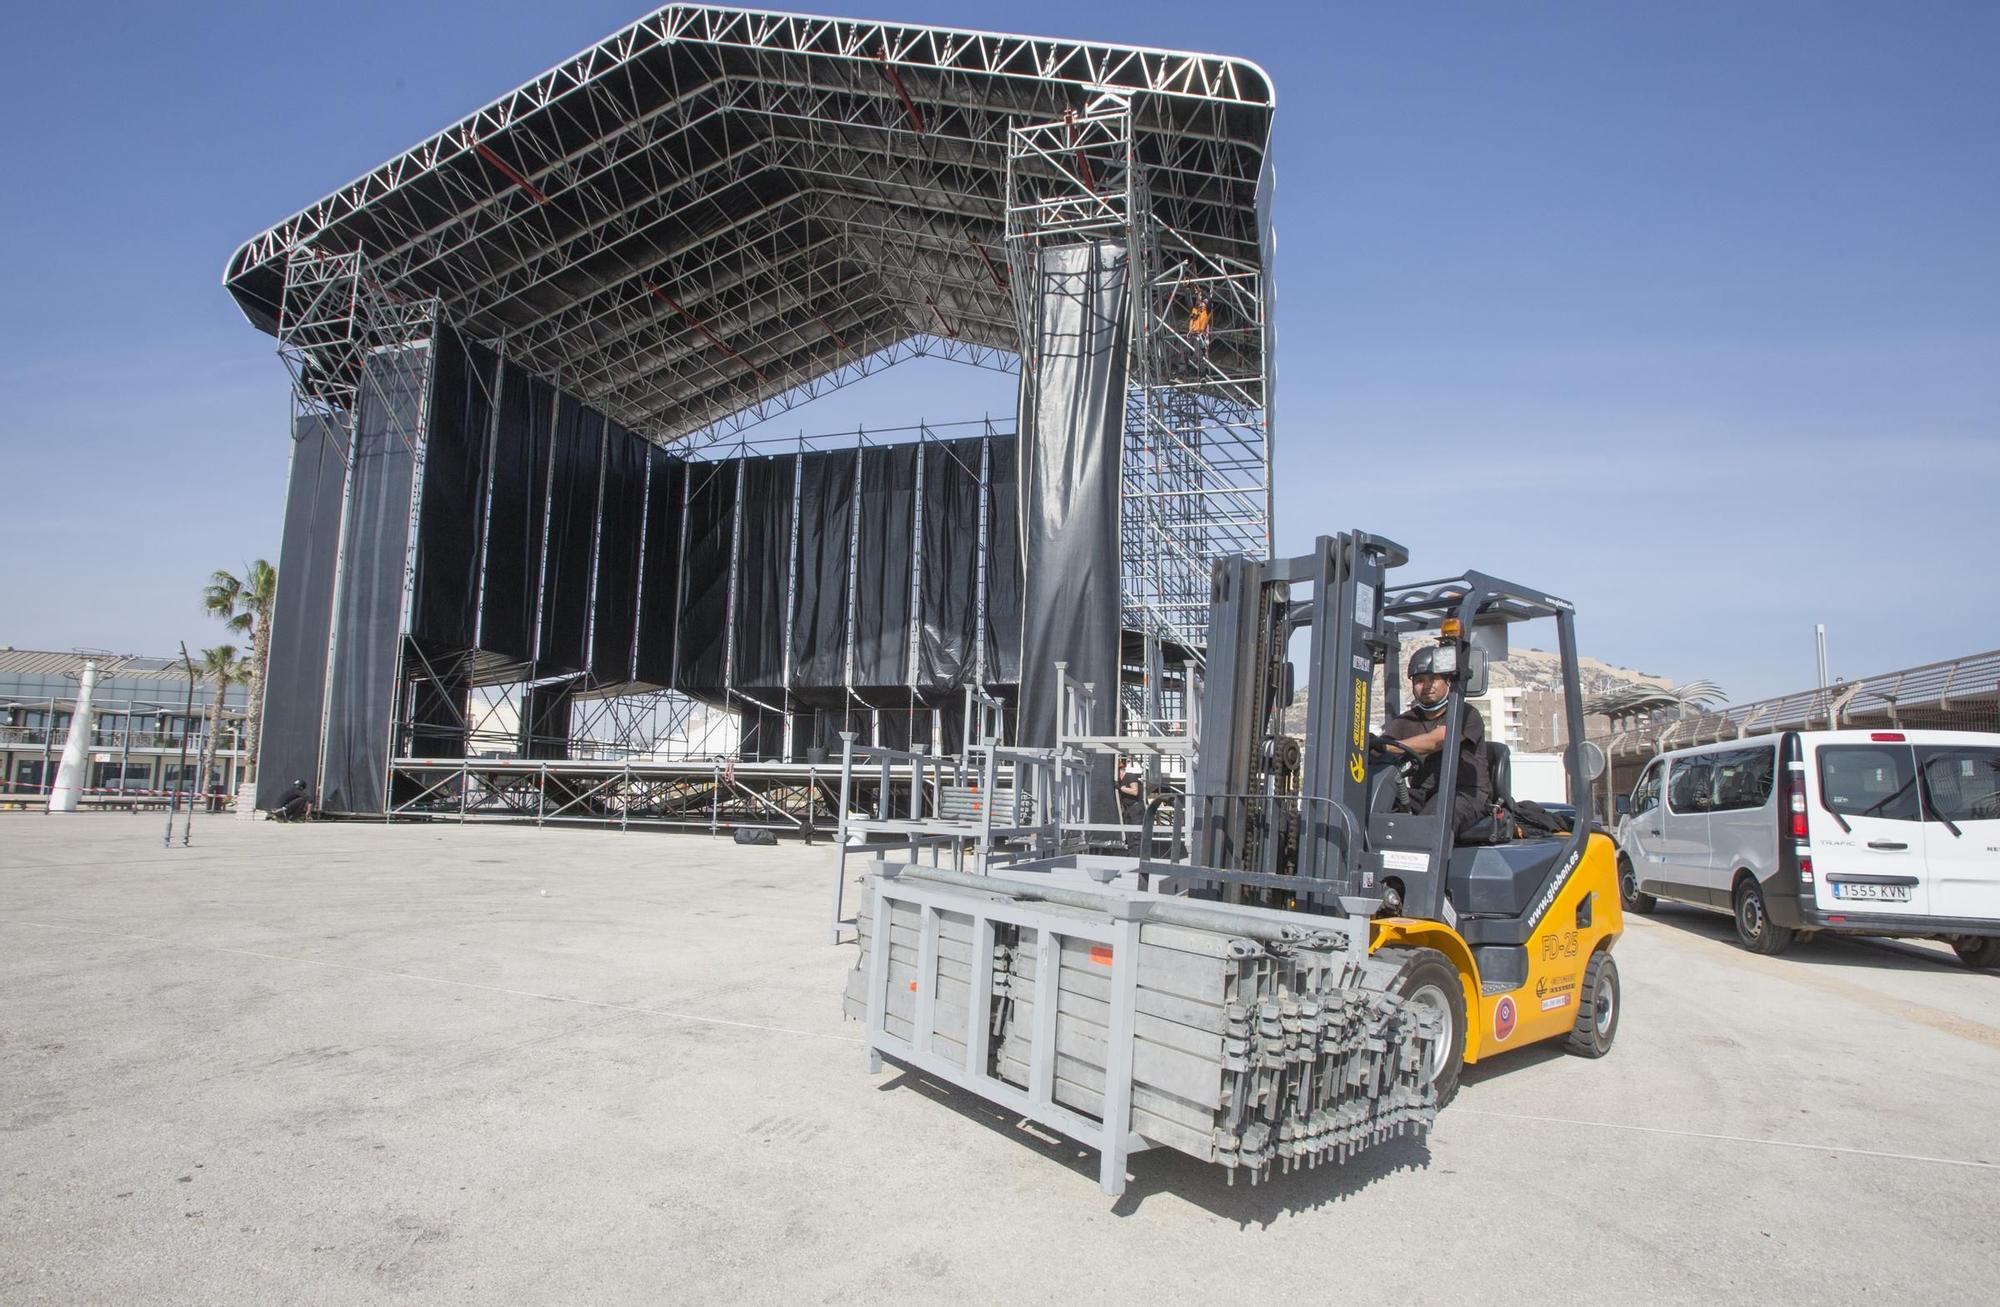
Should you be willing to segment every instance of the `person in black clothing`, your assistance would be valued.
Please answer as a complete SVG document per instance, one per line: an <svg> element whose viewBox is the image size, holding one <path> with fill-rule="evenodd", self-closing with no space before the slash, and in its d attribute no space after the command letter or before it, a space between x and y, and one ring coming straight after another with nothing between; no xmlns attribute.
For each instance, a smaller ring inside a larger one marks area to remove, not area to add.
<svg viewBox="0 0 2000 1307"><path fill-rule="evenodd" d="M1138 825L1143 821L1145 812L1144 773L1129 760L1121 759L1118 764L1117 792L1120 820L1125 825Z"/></svg>
<svg viewBox="0 0 2000 1307"><path fill-rule="evenodd" d="M1411 759L1406 777L1408 790L1407 811L1428 815L1441 810L1439 790L1447 731L1447 711L1457 670L1456 648L1437 646L1417 650L1410 659L1411 703L1408 709L1385 723L1382 733L1408 753L1387 750L1393 758ZM1476 708L1466 704L1462 709L1460 750L1451 808L1454 832L1463 832L1491 814L1494 793L1484 742L1484 720Z"/></svg>
<svg viewBox="0 0 2000 1307"><path fill-rule="evenodd" d="M274 819L284 821L300 821L309 818L312 810L310 791L304 779L296 779L282 792L273 811Z"/></svg>

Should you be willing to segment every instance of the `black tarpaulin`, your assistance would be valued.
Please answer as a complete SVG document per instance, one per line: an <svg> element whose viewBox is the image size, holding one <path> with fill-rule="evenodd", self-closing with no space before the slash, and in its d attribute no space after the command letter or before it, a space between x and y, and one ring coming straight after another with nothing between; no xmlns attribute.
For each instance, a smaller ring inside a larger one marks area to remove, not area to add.
<svg viewBox="0 0 2000 1307"><path fill-rule="evenodd" d="M1096 734L1116 731L1121 607L1119 492L1126 370L1127 262L1123 247L1108 242L1044 249L1039 260L1033 367L1024 370L1021 433L1024 599L1020 742L1034 748L1055 744L1059 695L1055 664L1066 661L1071 678L1096 685L1099 719L1090 725ZM1108 777L1101 795L1093 795L1093 811L1109 810Z"/></svg>
<svg viewBox="0 0 2000 1307"><path fill-rule="evenodd" d="M521 756L528 759L551 760L567 758L574 689L570 682L556 682L529 686L524 691L520 718Z"/></svg>
<svg viewBox="0 0 2000 1307"><path fill-rule="evenodd" d="M924 447L923 505L921 529L920 626L918 685L930 691L957 685L972 676L978 627L979 518L982 439L974 438L928 444Z"/></svg>
<svg viewBox="0 0 2000 1307"><path fill-rule="evenodd" d="M476 635L480 548L485 516L485 487L496 356L483 347L465 342L456 330L442 323L435 337L432 401L428 417L410 622L410 633L434 650L466 650L473 645Z"/></svg>
<svg viewBox="0 0 2000 1307"><path fill-rule="evenodd" d="M1020 681L1023 614L1017 455L1017 438L990 438L987 494L988 514L986 557L986 676L988 685L1013 685Z"/></svg>
<svg viewBox="0 0 2000 1307"><path fill-rule="evenodd" d="M783 761L785 757L785 713L766 709L750 709L739 714L739 739L738 756L747 761Z"/></svg>
<svg viewBox="0 0 2000 1307"><path fill-rule="evenodd" d="M306 414L296 421L279 558L277 595L271 621L257 780L256 807L269 810L295 779L314 785L320 775L321 729L345 472L346 433L339 421Z"/></svg>
<svg viewBox="0 0 2000 1307"><path fill-rule="evenodd" d="M674 684L674 648L681 597L680 553L683 498L683 464L660 449L649 449L649 487L646 508L645 543L638 620L637 654L634 673L636 681L663 689Z"/></svg>
<svg viewBox="0 0 2000 1307"><path fill-rule="evenodd" d="M917 446L901 445L861 450L860 498L854 608L854 684L859 687L902 687L909 682L912 552Z"/></svg>
<svg viewBox="0 0 2000 1307"><path fill-rule="evenodd" d="M597 522L603 418L566 393L559 396L551 454L550 501L537 649L537 670L547 672L586 670L588 654L593 554Z"/></svg>
<svg viewBox="0 0 2000 1307"><path fill-rule="evenodd" d="M466 715L470 680L462 661L446 666L430 665L436 676L421 676L411 681L409 756L423 758L461 758L466 756L468 731Z"/></svg>
<svg viewBox="0 0 2000 1307"><path fill-rule="evenodd" d="M641 564L641 547L646 497L649 444L616 424L607 422L590 665L592 676L601 683L621 683L635 679L633 664Z"/></svg>
<svg viewBox="0 0 2000 1307"><path fill-rule="evenodd" d="M798 546L798 594L792 630L793 685L800 688L827 689L845 685L849 583L853 521L853 498L857 452L851 449L803 455L800 479Z"/></svg>
<svg viewBox="0 0 2000 1307"><path fill-rule="evenodd" d="M734 463L689 464L683 584L676 686L699 697L719 698L726 690L727 650L731 571L739 467Z"/></svg>
<svg viewBox="0 0 2000 1307"><path fill-rule="evenodd" d="M789 455L743 459L741 535L738 547L733 640L735 664L732 686L781 692L785 684L787 644L787 614L792 548L792 528L797 456Z"/></svg>
<svg viewBox="0 0 2000 1307"><path fill-rule="evenodd" d="M884 708L875 714L876 743L880 747L899 750L908 750L912 745L911 732L913 713L906 707L894 708Z"/></svg>
<svg viewBox="0 0 2000 1307"><path fill-rule="evenodd" d="M398 687L405 574L411 527L413 456L428 369L425 349L370 354L360 384L339 589L335 604L336 639L329 675L325 750L319 794L322 811L349 815L382 814L387 796L388 759Z"/></svg>
<svg viewBox="0 0 2000 1307"><path fill-rule="evenodd" d="M548 383L511 364L503 368L493 445L489 515L478 641L481 650L526 662L534 656L535 628L547 494L547 462L555 392Z"/></svg>
<svg viewBox="0 0 2000 1307"><path fill-rule="evenodd" d="M856 732L858 743L867 743L870 714L852 704L834 703L795 711L791 762L823 762L837 766L842 755L841 731Z"/></svg>

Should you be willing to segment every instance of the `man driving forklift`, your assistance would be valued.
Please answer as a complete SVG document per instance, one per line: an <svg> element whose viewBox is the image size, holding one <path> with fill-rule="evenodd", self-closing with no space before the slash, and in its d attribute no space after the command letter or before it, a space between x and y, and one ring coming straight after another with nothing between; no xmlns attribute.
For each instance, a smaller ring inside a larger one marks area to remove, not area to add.
<svg viewBox="0 0 2000 1307"><path fill-rule="evenodd" d="M1439 780L1448 731L1447 711L1459 663L1457 648L1449 643L1415 650L1407 665L1411 688L1411 706L1383 724L1384 751L1405 765L1404 783L1399 789L1397 810L1430 816L1440 810ZM1451 809L1454 831L1460 835L1491 816L1494 793L1481 713L1469 703L1462 706L1460 751Z"/></svg>

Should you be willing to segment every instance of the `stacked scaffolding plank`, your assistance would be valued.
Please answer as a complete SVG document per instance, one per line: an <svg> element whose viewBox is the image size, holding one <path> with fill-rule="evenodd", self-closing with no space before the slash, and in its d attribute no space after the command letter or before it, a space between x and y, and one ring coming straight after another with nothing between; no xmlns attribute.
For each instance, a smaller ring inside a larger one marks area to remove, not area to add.
<svg viewBox="0 0 2000 1307"><path fill-rule="evenodd" d="M1424 1071L1439 1034L1435 1016L1388 993L1398 962L1368 957L1362 933L1279 921L1282 914L1210 904L1179 908L1153 896L1025 886L1021 881L909 867L870 879L860 914L860 957L848 980L844 1010L866 1025L872 1067L883 1054L949 1080L1101 1151L1105 1192L1120 1193L1129 1154L1159 1145L1258 1179L1354 1154L1390 1137L1427 1130L1437 1107Z"/></svg>

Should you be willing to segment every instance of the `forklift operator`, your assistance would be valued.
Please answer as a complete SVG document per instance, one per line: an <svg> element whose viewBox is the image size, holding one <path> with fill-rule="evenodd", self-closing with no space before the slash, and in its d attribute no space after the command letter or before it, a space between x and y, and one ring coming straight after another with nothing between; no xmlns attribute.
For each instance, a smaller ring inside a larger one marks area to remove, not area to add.
<svg viewBox="0 0 2000 1307"><path fill-rule="evenodd" d="M1446 716L1456 661L1437 646L1416 650L1409 663L1412 698L1410 707L1384 724L1383 734L1397 743L1396 756L1412 757L1406 777L1408 798L1404 811L1428 815L1438 811L1441 765L1448 729ZM1468 704L1461 710L1462 734L1452 810L1454 832L1461 833L1491 815L1493 791L1484 740L1484 722L1477 709Z"/></svg>

